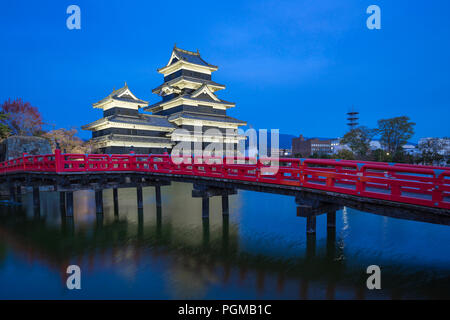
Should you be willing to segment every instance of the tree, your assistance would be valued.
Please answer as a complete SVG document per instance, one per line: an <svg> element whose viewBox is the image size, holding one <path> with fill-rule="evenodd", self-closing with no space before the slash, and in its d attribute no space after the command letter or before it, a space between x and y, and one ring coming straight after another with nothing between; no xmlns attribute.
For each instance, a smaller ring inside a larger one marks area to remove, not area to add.
<svg viewBox="0 0 450 320"><path fill-rule="evenodd" d="M425 164L432 164L437 161L438 163L444 159L444 155L442 154L445 148L445 140L437 138L428 138L420 141L418 147L421 152L421 161Z"/></svg>
<svg viewBox="0 0 450 320"><path fill-rule="evenodd" d="M394 156L397 153L402 151L402 146L406 144L409 139L414 135L414 130L415 122L409 122L410 118L406 116L397 117L388 119L383 119L378 121L378 131L380 135L380 142L387 152Z"/></svg>
<svg viewBox="0 0 450 320"><path fill-rule="evenodd" d="M32 106L28 101L24 103L22 99L19 98L12 101L9 99L2 104L0 111L8 117L0 119L1 123L9 128L12 135L38 135L42 134L42 127L43 123L42 118L37 108Z"/></svg>
<svg viewBox="0 0 450 320"><path fill-rule="evenodd" d="M348 160L354 160L355 158L353 152L349 150L343 149L341 150L340 150L335 154L334 154L333 158L337 159Z"/></svg>
<svg viewBox="0 0 450 320"><path fill-rule="evenodd" d="M69 130L63 128L61 129L53 130L43 134L43 137L47 139L50 143L54 152L58 143L61 150L64 151L64 150L68 153L89 153L92 151L92 147L90 141L86 142L76 136L77 130L73 128Z"/></svg>
<svg viewBox="0 0 450 320"><path fill-rule="evenodd" d="M377 131L376 129L370 129L364 126L360 126L360 127L353 129L344 135L344 136L341 140L340 144L347 144L354 153L358 156L362 158L366 157L369 153L370 149L370 143L373 137L376 135Z"/></svg>
<svg viewBox="0 0 450 320"><path fill-rule="evenodd" d="M6 122L8 118L8 115L3 113L4 112L0 112L0 141L8 137L9 136L11 131L8 125L7 125L3 122Z"/></svg>

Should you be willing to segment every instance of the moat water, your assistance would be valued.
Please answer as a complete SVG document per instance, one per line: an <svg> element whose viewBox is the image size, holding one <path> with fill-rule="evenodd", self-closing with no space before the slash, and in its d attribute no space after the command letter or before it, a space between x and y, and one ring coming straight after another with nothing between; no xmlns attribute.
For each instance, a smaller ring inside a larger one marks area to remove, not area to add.
<svg viewBox="0 0 450 320"><path fill-rule="evenodd" d="M119 189L119 213L115 216L111 189L104 192L104 215L96 215L93 191L79 191L74 193L74 219L61 219L58 194L51 192L41 193L40 215L36 215L32 207L31 194L24 194L22 206L0 204L0 299L410 299L450 298L450 227L395 219L346 208L337 212L336 231L327 233L326 215L317 217L317 233L315 239L306 235L306 219L297 217L294 197L244 191L230 197L230 217L224 220L221 213L221 198L211 198L209 223L205 223L201 217L201 199L191 197L192 184L174 183L170 186L162 187L162 206L160 211L156 208L154 187L144 188L144 212L138 215L135 189ZM66 286L66 267L73 264L81 267L81 290L68 290ZM366 285L368 265L378 265L381 269L381 290L368 290Z"/></svg>

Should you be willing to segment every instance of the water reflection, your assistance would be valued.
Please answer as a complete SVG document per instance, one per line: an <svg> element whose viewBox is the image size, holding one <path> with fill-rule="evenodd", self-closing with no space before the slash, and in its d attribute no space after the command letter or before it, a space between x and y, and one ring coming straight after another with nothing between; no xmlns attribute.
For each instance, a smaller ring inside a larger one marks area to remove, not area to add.
<svg viewBox="0 0 450 320"><path fill-rule="evenodd" d="M136 189L105 190L103 194L103 214L97 214L94 191L74 192L74 217L65 217L58 193L42 193L39 216L33 208L30 194L23 195L24 207L1 207L0 216L0 298L197 298L285 298L294 299L449 298L450 280L450 236L447 227L404 221L358 212L347 208L337 213L337 228L327 228L326 216L317 217L317 235L305 235L305 220L296 217L294 200L289 197L249 192L243 192L229 197L230 215L222 215L222 198L211 198L209 219L202 219L202 198L191 198L192 184L175 183L161 189L161 203L157 199L157 192L154 187L143 188L143 208L138 208ZM83 273L83 291L78 294L65 290L66 268L70 264L79 264ZM365 268L372 264L379 264L382 268L382 291L370 291L365 288L366 279ZM426 234L430 236L412 240L412 236L422 236ZM439 248L433 247L434 243L441 243Z"/></svg>

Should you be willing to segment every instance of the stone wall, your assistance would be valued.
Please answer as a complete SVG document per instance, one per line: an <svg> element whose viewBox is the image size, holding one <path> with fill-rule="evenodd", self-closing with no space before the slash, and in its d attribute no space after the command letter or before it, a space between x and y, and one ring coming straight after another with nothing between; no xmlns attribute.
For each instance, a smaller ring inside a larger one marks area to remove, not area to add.
<svg viewBox="0 0 450 320"><path fill-rule="evenodd" d="M34 155L41 154L48 154L52 153L50 143L45 139L40 137L28 136L11 136L1 142L0 147L0 161L3 161L16 158L21 157L24 152Z"/></svg>

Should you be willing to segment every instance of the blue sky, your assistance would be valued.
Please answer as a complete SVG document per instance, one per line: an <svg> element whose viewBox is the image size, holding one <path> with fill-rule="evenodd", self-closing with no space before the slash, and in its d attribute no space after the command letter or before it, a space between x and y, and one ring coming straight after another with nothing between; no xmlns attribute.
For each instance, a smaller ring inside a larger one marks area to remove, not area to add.
<svg viewBox="0 0 450 320"><path fill-rule="evenodd" d="M0 73L0 101L20 97L38 107L46 122L57 127L78 127L101 117L101 111L92 108L92 104L126 83L139 98L152 102L159 101L159 97L150 92L164 80L155 70L168 62L173 44L189 50L199 50L205 60L220 67L212 79L226 85L227 89L217 94L226 100L236 102L236 108L229 111L230 115L246 121L254 128L277 128L283 133L310 136L340 137L347 131L345 114L353 104L361 114L361 124L374 127L378 119L406 115L417 123L413 142L424 136L450 136L450 24L448 17L450 0L418 1L343 0L293 1L114 1L11 1L3 3L0 13ZM371 3L381 7L382 30L366 29L366 9ZM66 25L66 9L72 3L81 7L81 30L67 30ZM90 132L80 132L81 137L90 138Z"/></svg>

